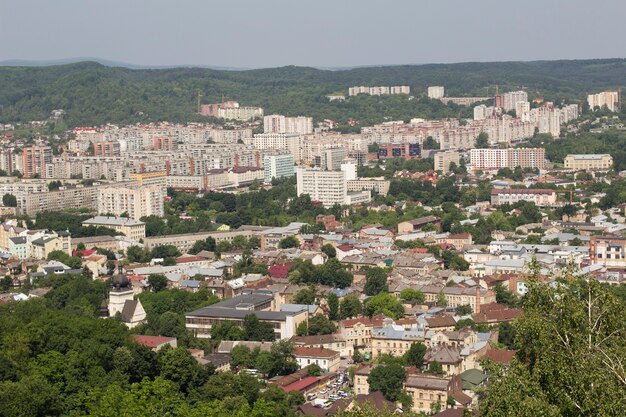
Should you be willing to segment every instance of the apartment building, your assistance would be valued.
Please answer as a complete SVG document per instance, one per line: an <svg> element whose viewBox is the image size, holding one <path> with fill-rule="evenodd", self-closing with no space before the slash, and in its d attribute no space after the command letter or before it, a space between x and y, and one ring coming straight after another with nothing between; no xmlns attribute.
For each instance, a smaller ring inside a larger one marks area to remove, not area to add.
<svg viewBox="0 0 626 417"><path fill-rule="evenodd" d="M295 117L288 117L281 115L269 115L263 117L264 127L264 133L284 133L307 134L313 133L313 121L312 117L301 116Z"/></svg>
<svg viewBox="0 0 626 417"><path fill-rule="evenodd" d="M480 306L484 304L495 303L496 301L494 292L490 290L486 290L478 287L474 288L442 287L432 286L425 286L419 289L424 293L427 302L435 302L441 293L446 299L448 307L456 307L464 305L469 305L474 313L480 312Z"/></svg>
<svg viewBox="0 0 626 417"><path fill-rule="evenodd" d="M513 91L515 92L510 92L502 94L502 106L505 111L510 111L516 109L516 104L519 102L528 102L528 94L524 91Z"/></svg>
<svg viewBox="0 0 626 417"><path fill-rule="evenodd" d="M339 369L340 363L340 353L337 351L325 348L301 346L296 346L294 349L294 357L301 369L314 364L319 366L323 372L335 372Z"/></svg>
<svg viewBox="0 0 626 417"><path fill-rule="evenodd" d="M17 167L22 173L24 178L32 178L36 176L42 177L45 172L45 164L52 162L52 151L50 147L44 146L33 146L22 149L22 160L21 169Z"/></svg>
<svg viewBox="0 0 626 417"><path fill-rule="evenodd" d="M592 236L590 240L590 263L595 264L602 265L608 268L617 269L622 269L626 268L626 239L621 237L601 236Z"/></svg>
<svg viewBox="0 0 626 417"><path fill-rule="evenodd" d="M300 167L296 170L297 184L297 196L308 194L313 201L319 201L326 207L331 207L336 204L346 205L371 202L371 195L369 191L363 191L355 193L348 193L346 175L346 171L325 171L315 168L308 168Z"/></svg>
<svg viewBox="0 0 626 417"><path fill-rule="evenodd" d="M295 174L294 165L294 160L292 154L286 154L282 155L266 155L263 160L264 176L264 183L271 183L273 178L279 179L285 177L291 177Z"/></svg>
<svg viewBox="0 0 626 417"><path fill-rule="evenodd" d="M513 204L522 201L532 202L539 207L554 206L557 200L557 196L555 190L543 189L493 189L491 192L491 205L496 206L504 204Z"/></svg>
<svg viewBox="0 0 626 417"><path fill-rule="evenodd" d="M97 208L99 213L109 213L117 216L121 216L126 213L132 219L139 220L141 217L154 215L160 217L164 216L164 200L166 193L163 186L155 185L132 188L128 187L104 187L98 189L97 200Z"/></svg>
<svg viewBox="0 0 626 417"><path fill-rule="evenodd" d="M449 400L455 401L453 397L459 397L459 394L471 400L469 397L462 393L462 379L457 375L450 377L442 377L434 375L423 374L417 375L408 375L404 385L406 392L412 399L412 404L411 411L418 413L430 413L438 403L441 409L446 409Z"/></svg>
<svg viewBox="0 0 626 417"><path fill-rule="evenodd" d="M347 189L348 193L351 193L363 191L370 191L377 194L384 196L388 194L390 186L390 181L385 179L382 177L372 178L361 178L347 181Z"/></svg>
<svg viewBox="0 0 626 417"><path fill-rule="evenodd" d="M34 215L40 212L49 211L62 211L68 208L84 208L96 210L98 206L98 187L94 187L76 186L78 187L46 192L42 192L23 195L21 203L18 199L18 209L23 213L30 215Z"/></svg>
<svg viewBox="0 0 626 417"><path fill-rule="evenodd" d="M470 149L470 165L473 170L496 170L504 168L516 169L516 167L529 168L545 169L545 148L510 148L506 149Z"/></svg>
<svg viewBox="0 0 626 417"><path fill-rule="evenodd" d="M291 153L295 162L298 163L302 160L302 145L304 137L298 134L274 133L265 133L256 135L246 143L253 146L254 148L262 150L286 150Z"/></svg>
<svg viewBox="0 0 626 417"><path fill-rule="evenodd" d="M427 90L428 97L432 99L439 99L443 98L445 94L445 90L443 86L429 86Z"/></svg>
<svg viewBox="0 0 626 417"><path fill-rule="evenodd" d="M408 160L413 159L417 159L421 157L421 148L420 143L388 143L379 145L377 155L378 159L397 158L402 158Z"/></svg>
<svg viewBox="0 0 626 417"><path fill-rule="evenodd" d="M434 167L435 171L441 171L444 175L450 172L450 168L451 164L455 164L458 167L460 164L460 153L457 151L450 150L448 151L440 151L434 154Z"/></svg>
<svg viewBox="0 0 626 417"><path fill-rule="evenodd" d="M349 88L349 96L355 96L359 94L378 95L401 94L410 94L410 86L378 86L372 87L360 86L356 86Z"/></svg>
<svg viewBox="0 0 626 417"><path fill-rule="evenodd" d="M339 170L344 159L348 157L348 152L346 148L342 147L334 147L323 150L319 155L320 156L315 157L315 165L320 167L325 170L331 170L329 171Z"/></svg>
<svg viewBox="0 0 626 417"><path fill-rule="evenodd" d="M339 322L338 331L346 342L348 351L348 357L351 357L355 351L364 352L371 352L372 342L372 335L374 328L382 326L383 322L383 316L373 317L374 318L361 317L343 320Z"/></svg>
<svg viewBox="0 0 626 417"><path fill-rule="evenodd" d="M595 94L591 94L587 96L587 101L590 109L594 109L597 107L601 108L605 106L611 111L614 112L619 111L620 103L620 95L618 91L606 91Z"/></svg>
<svg viewBox="0 0 626 417"><path fill-rule="evenodd" d="M144 244L146 248L150 250L157 246L166 245L173 245L182 253L188 252L198 240L205 240L209 237L214 238L217 244L223 241L231 242L235 237L240 236L248 238L259 235L261 231L269 229L269 227L257 226L242 226L235 230L190 233L169 235L165 236L152 236L144 238Z"/></svg>
<svg viewBox="0 0 626 417"><path fill-rule="evenodd" d="M609 154L570 154L565 157L564 162L564 167L572 171L588 170L591 171L597 170L602 171L607 171L611 169L613 165L613 157Z"/></svg>
<svg viewBox="0 0 626 417"><path fill-rule="evenodd" d="M105 227L110 228L132 239L137 240L145 238L145 223L137 220L125 217L96 216L82 222L82 227L87 227L91 226L98 227Z"/></svg>
<svg viewBox="0 0 626 417"><path fill-rule="evenodd" d="M200 115L235 120L245 121L261 117L263 117L263 109L259 107L244 107L235 101L226 101L221 103L205 104L200 106Z"/></svg>

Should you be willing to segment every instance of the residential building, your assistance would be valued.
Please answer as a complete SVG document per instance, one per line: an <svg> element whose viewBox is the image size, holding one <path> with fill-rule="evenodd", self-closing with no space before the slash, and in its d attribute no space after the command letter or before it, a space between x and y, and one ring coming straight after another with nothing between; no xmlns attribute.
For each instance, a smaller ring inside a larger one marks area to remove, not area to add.
<svg viewBox="0 0 626 417"><path fill-rule="evenodd" d="M323 348L300 346L296 346L294 349L294 356L298 365L302 368L315 364L321 368L323 372L334 372L338 370L340 363L340 353L334 350Z"/></svg>
<svg viewBox="0 0 626 417"><path fill-rule="evenodd" d="M22 173L24 178L43 177L45 172L45 165L52 162L52 151L50 147L44 146L33 146L22 149L22 166L20 170Z"/></svg>
<svg viewBox="0 0 626 417"><path fill-rule="evenodd" d="M348 350L348 344L341 334L334 333L327 335L301 336L292 337L292 340L295 346L299 346L317 348L321 349L337 351L343 359L351 356Z"/></svg>
<svg viewBox="0 0 626 417"><path fill-rule="evenodd" d="M601 108L605 106L611 111L614 112L619 111L620 103L620 95L618 91L607 91L588 95L587 100L589 106L592 110L597 107Z"/></svg>
<svg viewBox="0 0 626 417"><path fill-rule="evenodd" d="M299 167L296 171L297 183L297 196L308 194L313 201L319 201L326 207L331 207L336 204L345 205L360 203L365 203L371 201L371 196L369 191L365 191L358 193L348 194L346 176L346 172L342 171L324 171L319 169Z"/></svg>
<svg viewBox="0 0 626 417"><path fill-rule="evenodd" d="M355 96L359 94L378 95L401 94L410 94L410 86L382 86L372 87L358 86L349 88L349 96Z"/></svg>
<svg viewBox="0 0 626 417"><path fill-rule="evenodd" d="M398 234L401 235L414 233L420 231L424 227L429 224L435 225L435 229L439 229L440 225L440 219L435 216L426 216L421 218L410 220L398 223Z"/></svg>
<svg viewBox="0 0 626 417"><path fill-rule="evenodd" d="M519 102L528 102L528 94L524 91L513 91L515 92L510 92L502 94L503 107L504 111L516 110L516 104Z"/></svg>
<svg viewBox="0 0 626 417"><path fill-rule="evenodd" d="M281 115L269 115L263 117L264 127L264 133L285 133L308 134L313 133L313 122L312 117L299 116L297 117L288 117Z"/></svg>
<svg viewBox="0 0 626 417"><path fill-rule="evenodd" d="M446 287L430 286L431 285L420 288L426 298L426 302L436 302L438 298L441 294L446 298L447 306L455 308L464 305L469 305L474 313L480 312L480 306L484 304L495 303L496 301L494 291L483 289L478 287L472 288Z"/></svg>
<svg viewBox="0 0 626 417"><path fill-rule="evenodd" d="M532 202L539 207L554 206L557 201L557 195L554 190L546 189L529 189L524 188L520 189L492 189L491 194L491 205L496 206L504 204L513 204L522 201Z"/></svg>
<svg viewBox="0 0 626 417"><path fill-rule="evenodd" d="M445 90L443 86L429 86L427 92L429 98L434 99L440 99L444 97L445 95Z"/></svg>
<svg viewBox="0 0 626 417"><path fill-rule="evenodd" d="M444 175L450 172L450 165L454 163L458 167L460 164L460 155L458 151L450 150L446 151L439 151L434 154L434 167L435 171L441 171Z"/></svg>
<svg viewBox="0 0 626 417"><path fill-rule="evenodd" d="M285 177L290 177L295 174L294 165L294 160L292 154L285 154L281 155L266 155L263 160L264 174L264 183L271 183L273 178L279 179Z"/></svg>
<svg viewBox="0 0 626 417"><path fill-rule="evenodd" d="M611 169L613 165L613 157L609 154L568 154L564 160L564 167L572 171L588 170L589 171L597 170L602 171L607 171Z"/></svg>
<svg viewBox="0 0 626 417"><path fill-rule="evenodd" d="M617 269L622 269L626 268L626 239L621 237L601 236L591 236L589 247L590 248L589 255L591 263L602 265L608 268Z"/></svg>
<svg viewBox="0 0 626 417"><path fill-rule="evenodd" d="M454 397L464 396L471 401L471 399L462 393L462 379L457 375L450 377L442 377L434 375L424 374L412 375L408 375L404 385L406 392L412 399L412 406L411 411L418 413L431 413L438 403L440 408L445 409L449 400L454 401Z"/></svg>
<svg viewBox="0 0 626 417"><path fill-rule="evenodd" d="M109 213L119 217L125 214L134 219L138 220L142 217L154 215L160 217L164 216L164 199L166 195L165 188L158 185L148 186L129 188L131 187L107 187L98 189L98 213Z"/></svg>
<svg viewBox="0 0 626 417"><path fill-rule="evenodd" d="M379 317L370 318L366 317L361 317L350 319L346 319L339 322L338 328L339 332L346 342L348 351L346 356L350 357L357 351L364 353L371 353L372 343L372 335L374 328L382 326L383 322L383 317Z"/></svg>
<svg viewBox="0 0 626 417"><path fill-rule="evenodd" d="M545 148L509 148L505 149L470 149L470 167L475 170L498 170L504 168L515 169L516 167L525 168L530 168L545 169Z"/></svg>
<svg viewBox="0 0 626 417"><path fill-rule="evenodd" d="M377 156L378 159L396 158L402 158L408 160L413 159L417 159L421 157L421 147L419 143L388 143L379 145Z"/></svg>
<svg viewBox="0 0 626 417"><path fill-rule="evenodd" d="M97 216L81 222L83 227L93 226L96 227L105 227L110 228L130 238L137 240L145 238L145 223L141 221L125 217Z"/></svg>

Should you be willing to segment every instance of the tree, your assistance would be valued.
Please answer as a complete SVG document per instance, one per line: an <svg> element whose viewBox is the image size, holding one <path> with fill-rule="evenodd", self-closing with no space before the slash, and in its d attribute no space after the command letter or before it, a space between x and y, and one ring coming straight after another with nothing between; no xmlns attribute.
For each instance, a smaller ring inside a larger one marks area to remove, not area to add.
<svg viewBox="0 0 626 417"><path fill-rule="evenodd" d="M390 294L383 292L367 300L365 304L365 311L368 316L371 317L381 314L396 319L398 319L404 316L404 308L402 304Z"/></svg>
<svg viewBox="0 0 626 417"><path fill-rule="evenodd" d="M3 195L2 201L4 206L7 207L17 207L17 199L15 195L7 193Z"/></svg>
<svg viewBox="0 0 626 417"><path fill-rule="evenodd" d="M577 237L575 237L568 243L572 246L582 246L584 245L581 239Z"/></svg>
<svg viewBox="0 0 626 417"><path fill-rule="evenodd" d="M336 250L334 246L330 244L326 244L321 247L321 251L326 254L329 258L335 258L336 256Z"/></svg>
<svg viewBox="0 0 626 417"><path fill-rule="evenodd" d="M407 366L414 366L419 369L423 366L424 356L427 350L426 346L420 342L412 343L409 349L404 356Z"/></svg>
<svg viewBox="0 0 626 417"><path fill-rule="evenodd" d="M498 325L499 330L498 335L498 343L502 344L508 349L513 350L515 347L515 332L516 334L515 328L511 323L507 322L503 322Z"/></svg>
<svg viewBox="0 0 626 417"><path fill-rule="evenodd" d="M473 311L470 305L460 305L456 307L455 310L456 315L461 316L469 315L472 314Z"/></svg>
<svg viewBox="0 0 626 417"><path fill-rule="evenodd" d="M349 294L341 300L340 305L340 317L343 319L355 317L359 316L362 312L362 306L360 301L355 295Z"/></svg>
<svg viewBox="0 0 626 417"><path fill-rule="evenodd" d="M53 250L48 254L47 259L50 260L55 260L60 262L72 269L80 269L82 266L82 260L78 257L68 255L67 253L61 250Z"/></svg>
<svg viewBox="0 0 626 417"><path fill-rule="evenodd" d="M316 314L308 320L308 335L321 335L330 334L335 333L336 327L332 321L322 314Z"/></svg>
<svg viewBox="0 0 626 417"><path fill-rule="evenodd" d="M293 248L299 247L300 243L296 236L289 236L284 238L278 242L278 248L282 249Z"/></svg>
<svg viewBox="0 0 626 417"><path fill-rule="evenodd" d="M166 276L161 274L150 274L148 278L148 283L154 292L158 292L167 288L168 282L168 280Z"/></svg>
<svg viewBox="0 0 626 417"><path fill-rule="evenodd" d="M379 365L371 370L367 380L370 388L370 392L381 391L385 398L394 402L398 400L403 388L404 382L406 378L406 369L401 364L395 363L390 364Z"/></svg>
<svg viewBox="0 0 626 417"><path fill-rule="evenodd" d="M489 143L489 137L487 133L483 132L481 132L477 137L475 143L475 148L480 149L482 149L489 148L490 144Z"/></svg>
<svg viewBox="0 0 626 417"><path fill-rule="evenodd" d="M432 136L428 136L424 142L423 147L424 150L431 150L440 149L440 145L439 144Z"/></svg>
<svg viewBox="0 0 626 417"><path fill-rule="evenodd" d="M275 339L275 335L273 327L268 323L260 322L256 315L252 314L249 314L244 317L243 330L243 336L245 340L252 341L272 341Z"/></svg>
<svg viewBox="0 0 626 417"><path fill-rule="evenodd" d="M441 375L443 375L443 367L438 361L434 360L429 364L428 368L428 372L432 374Z"/></svg>
<svg viewBox="0 0 626 417"><path fill-rule="evenodd" d="M448 304L447 299L443 291L440 291L437 295L436 301L436 305L439 306L446 307Z"/></svg>
<svg viewBox="0 0 626 417"><path fill-rule="evenodd" d="M192 247L189 251L190 254L196 254L204 250L212 252L216 251L216 240L210 236L205 239L196 241Z"/></svg>
<svg viewBox="0 0 626 417"><path fill-rule="evenodd" d="M294 295L292 300L294 304L304 304L308 305L315 304L316 298L317 298L317 294L313 286L312 287L304 288L297 291Z"/></svg>
<svg viewBox="0 0 626 417"><path fill-rule="evenodd" d="M308 323L307 321L303 321L297 326L296 331L297 336L309 336Z"/></svg>
<svg viewBox="0 0 626 417"><path fill-rule="evenodd" d="M129 261L135 263L145 262L149 260L149 254L145 250L138 246L129 246L126 252L126 255Z"/></svg>
<svg viewBox="0 0 626 417"><path fill-rule="evenodd" d="M498 283L494 288L496 295L496 302L500 304L504 304L511 308L517 307L519 304L519 298L503 286L502 283Z"/></svg>
<svg viewBox="0 0 626 417"><path fill-rule="evenodd" d="M405 301L415 301L420 303L424 303L425 301L425 295L419 290L418 290L411 288L404 288L400 293L400 299L404 300Z"/></svg>
<svg viewBox="0 0 626 417"><path fill-rule="evenodd" d="M582 279L568 276L562 284L552 287L540 282L534 276L527 279L528 291L523 300L524 315L514 322L517 357L506 371L497 365L490 365L491 381L481 411L486 417L506 415L515 417L528 415L526 409L515 409L521 402L528 401L530 408L537 415L626 415L626 406L623 395L626 385L624 374L626 323L623 301L616 296L612 289L591 278Z"/></svg>
<svg viewBox="0 0 626 417"><path fill-rule="evenodd" d="M327 303L329 311L329 319L332 320L339 320L339 300L337 296L334 292L330 292L327 297Z"/></svg>
<svg viewBox="0 0 626 417"><path fill-rule="evenodd" d="M204 381L207 375L197 362L185 348L166 348L161 349L158 353L158 365L161 376L175 383L182 392L187 392L196 386L201 385Z"/></svg>
<svg viewBox="0 0 626 417"><path fill-rule="evenodd" d="M59 190L62 185L62 182L59 180L54 180L49 183L48 182L48 187L49 191L52 191Z"/></svg>
<svg viewBox="0 0 626 417"><path fill-rule="evenodd" d="M369 296L374 296L382 292L388 292L387 279L387 274L384 269L378 267L374 267L369 269L366 273L365 283L364 290L365 294Z"/></svg>
<svg viewBox="0 0 626 417"><path fill-rule="evenodd" d="M317 377L321 375L322 374L322 370L318 365L314 363L315 364L308 365L307 370L307 375L310 376Z"/></svg>

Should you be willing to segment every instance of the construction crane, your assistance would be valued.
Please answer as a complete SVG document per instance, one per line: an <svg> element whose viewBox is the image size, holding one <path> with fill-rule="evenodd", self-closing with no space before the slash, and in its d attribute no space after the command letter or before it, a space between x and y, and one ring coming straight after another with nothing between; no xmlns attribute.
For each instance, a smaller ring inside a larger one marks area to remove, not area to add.
<svg viewBox="0 0 626 417"><path fill-rule="evenodd" d="M558 193L562 193L569 194L569 204L572 205L573 203L573 191L571 190L555 190L555 193L560 194Z"/></svg>

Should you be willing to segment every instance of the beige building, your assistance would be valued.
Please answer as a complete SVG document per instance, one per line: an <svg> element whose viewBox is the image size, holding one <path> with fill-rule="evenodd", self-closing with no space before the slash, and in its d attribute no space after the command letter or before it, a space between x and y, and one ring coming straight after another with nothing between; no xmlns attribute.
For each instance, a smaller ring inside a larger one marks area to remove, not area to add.
<svg viewBox="0 0 626 417"><path fill-rule="evenodd" d="M427 90L428 97L432 99L440 99L444 97L445 93L445 88L442 86L429 86Z"/></svg>
<svg viewBox="0 0 626 417"><path fill-rule="evenodd" d="M447 408L448 399L451 398L453 393L462 393L462 383L461 378L457 376L450 378L441 377L427 374L420 374L418 375L409 375L406 380L404 386L409 396L411 396L413 404L411 410L418 413L431 413L436 404L440 405L441 409Z"/></svg>
<svg viewBox="0 0 626 417"><path fill-rule="evenodd" d="M156 236L146 237L144 240L145 247L150 250L156 246L167 245L173 245L180 251L184 253L191 249L196 241L200 240L204 240L212 236L218 244L223 241L231 242L236 236L243 236L247 238L259 235L261 231L268 229L268 227L246 226L242 226L235 230L178 234L163 236Z"/></svg>
<svg viewBox="0 0 626 417"><path fill-rule="evenodd" d="M589 107L593 110L597 107L601 108L606 105L609 110L613 112L618 111L619 107L619 103L620 99L618 91L606 91L600 93L588 95L587 99Z"/></svg>
<svg viewBox="0 0 626 417"><path fill-rule="evenodd" d="M607 154L570 154L565 157L564 162L564 168L574 171L587 170L597 170L606 171L611 169L613 165L613 159L611 155Z"/></svg>
<svg viewBox="0 0 626 417"><path fill-rule="evenodd" d="M374 192L380 195L386 196L388 193L390 185L390 181L386 180L382 177L377 178L362 178L354 180L347 180L347 192L357 192L366 190Z"/></svg>
<svg viewBox="0 0 626 417"><path fill-rule="evenodd" d="M309 134L313 133L313 121L312 117L299 116L297 117L288 117L281 115L269 115L264 117L263 121L264 123L264 133L286 133Z"/></svg>
<svg viewBox="0 0 626 417"><path fill-rule="evenodd" d="M158 185L133 188L125 187L107 187L98 189L98 212L104 214L112 214L119 217L125 213L130 217L137 220L142 217L154 215L160 217L164 216L164 199L166 195L164 187Z"/></svg>
<svg viewBox="0 0 626 417"><path fill-rule="evenodd" d="M130 238L137 240L145 238L145 223L140 221L128 218L122 217L98 216L85 220L82 224L83 227L95 226L96 227L105 227L113 229L117 232L119 232Z"/></svg>
<svg viewBox="0 0 626 417"><path fill-rule="evenodd" d="M551 206L555 205L557 198L556 192L554 190L544 189L493 189L491 192L491 204L494 206L505 204L513 204L522 201L526 201L531 202L540 207Z"/></svg>
<svg viewBox="0 0 626 417"><path fill-rule="evenodd" d="M460 164L460 154L456 151L451 150L447 151L438 152L434 154L434 168L436 171L440 171L444 174L450 173L450 164L454 163L458 167Z"/></svg>
<svg viewBox="0 0 626 417"><path fill-rule="evenodd" d="M592 264L597 264L602 265L608 268L618 269L622 269L626 268L626 239L617 237L603 236L592 236L590 242L590 260Z"/></svg>
<svg viewBox="0 0 626 417"><path fill-rule="evenodd" d="M301 368L314 364L318 365L322 370L324 372L334 372L338 370L340 363L340 353L334 350L323 348L300 346L296 346L294 349L294 354L296 361Z"/></svg>
<svg viewBox="0 0 626 417"><path fill-rule="evenodd" d="M291 339L295 346L310 347L336 351L340 353L340 357L349 357L347 342L346 341L341 334L333 333L335 334L308 336L297 336Z"/></svg>
<svg viewBox="0 0 626 417"><path fill-rule="evenodd" d="M342 320L339 324L339 332L346 342L348 351L346 356L351 357L355 351L366 352L371 352L372 344L372 335L374 328L382 326L383 322L383 317L376 317L371 319L367 317L360 317L358 318Z"/></svg>
<svg viewBox="0 0 626 417"><path fill-rule="evenodd" d="M490 290L486 290L478 287L474 288L442 287L432 286L425 286L419 289L424 293L427 302L435 302L441 293L447 301L447 306L453 308L464 305L469 305L474 313L480 312L480 306L484 304L495 303L496 301L495 293Z"/></svg>

